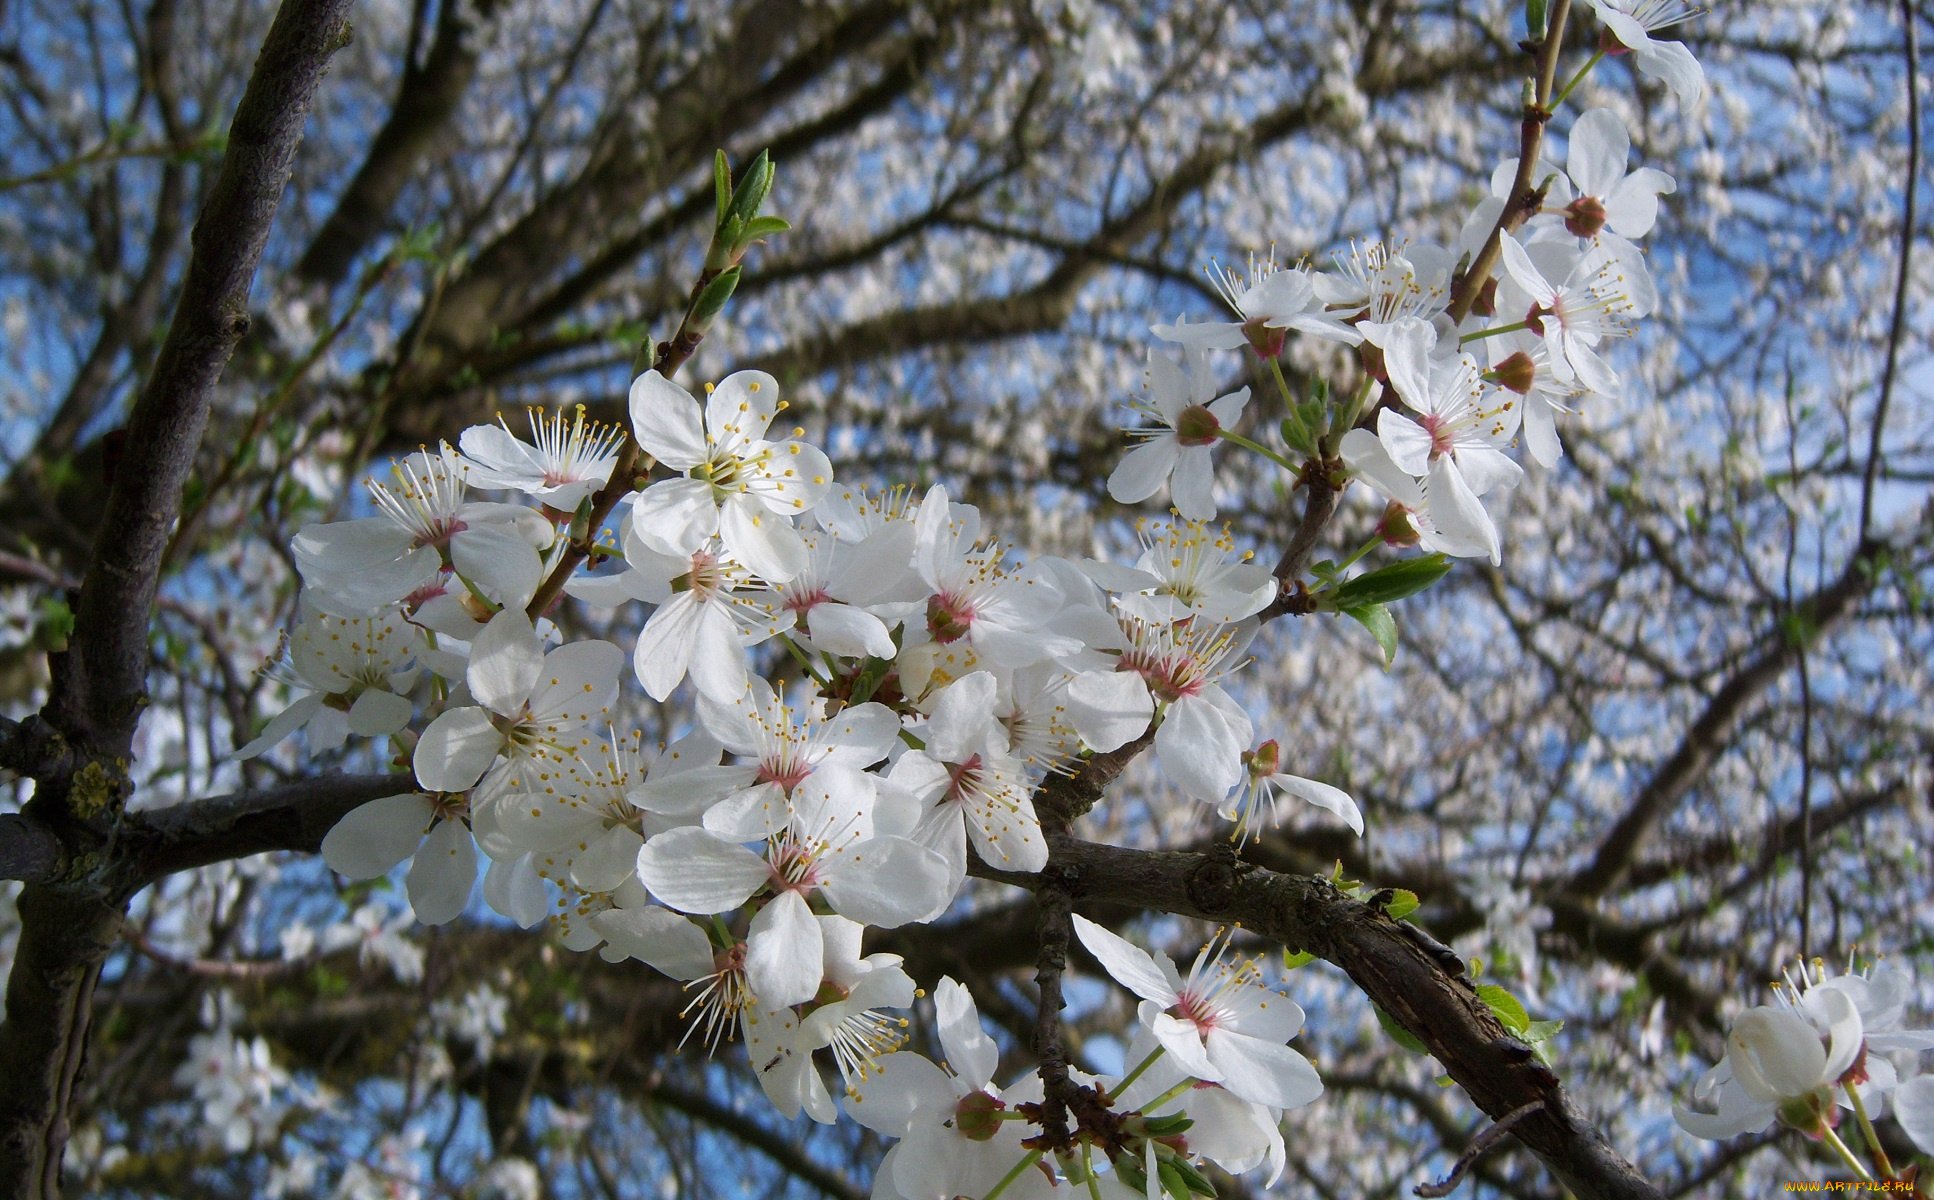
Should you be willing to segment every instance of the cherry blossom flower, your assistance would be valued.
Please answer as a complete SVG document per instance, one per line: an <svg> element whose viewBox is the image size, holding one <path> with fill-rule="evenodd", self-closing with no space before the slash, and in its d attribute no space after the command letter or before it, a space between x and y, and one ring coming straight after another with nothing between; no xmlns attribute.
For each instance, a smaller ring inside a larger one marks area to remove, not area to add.
<svg viewBox="0 0 1934 1200"><path fill-rule="evenodd" d="M1082 571L1109 590L1121 594L1115 603L1126 613L1151 622L1179 621L1194 616L1213 623L1229 623L1257 614L1275 599L1278 585L1272 574L1245 553L1231 561L1236 546L1227 526L1217 529L1202 521L1179 520L1152 525L1137 521L1137 535L1144 549L1132 568L1092 559L1082 564Z"/></svg>
<svg viewBox="0 0 1934 1200"><path fill-rule="evenodd" d="M1398 466L1379 437L1365 429L1354 429L1345 434L1339 448L1345 464L1391 502L1377 530L1387 543L1398 546L1421 545L1424 549L1459 557L1488 557L1495 566L1501 560L1501 546L1496 526L1449 457L1443 456L1430 460L1426 477L1419 479Z"/></svg>
<svg viewBox="0 0 1934 1200"><path fill-rule="evenodd" d="M1502 258L1510 281L1523 293L1529 327L1545 340L1553 373L1563 382L1576 378L1587 389L1613 398L1619 394L1619 379L1594 348L1607 338L1630 336L1631 319L1644 316L1656 301L1656 293L1641 263L1621 257L1610 243L1600 241L1582 255L1549 241L1527 248L1509 234L1501 235ZM1516 313L1518 296L1500 289L1500 315Z"/></svg>
<svg viewBox="0 0 1934 1200"><path fill-rule="evenodd" d="M528 443L516 438L500 415L498 425L477 425L465 430L458 443L470 463L469 484L484 488L513 489L538 498L549 508L570 514L582 500L607 484L624 433L587 420L584 406L578 405L568 426L562 408L545 417L535 407L527 411L533 439Z"/></svg>
<svg viewBox="0 0 1934 1200"><path fill-rule="evenodd" d="M1310 1103L1322 1093L1322 1083L1308 1060L1285 1044L1301 1029L1304 1013L1293 1001L1256 983L1259 969L1254 961L1224 963L1216 939L1204 947L1184 980L1166 955L1152 955L1078 913L1072 918L1077 936L1116 981L1143 998L1139 1018L1163 1049L1194 1078L1219 1084L1241 1099L1287 1110Z"/></svg>
<svg viewBox="0 0 1934 1200"><path fill-rule="evenodd" d="M414 857L406 882L408 898L418 921L430 925L445 924L463 913L476 880L477 853L468 824L470 805L462 794L411 792L385 797L357 807L339 821L322 840L321 853L331 869L351 880L380 878L406 859Z"/></svg>
<svg viewBox="0 0 1934 1200"><path fill-rule="evenodd" d="M762 891L772 894L753 917L746 939L746 973L752 993L770 1009L802 1003L819 991L823 964L822 935L807 898L816 893L837 913L869 925L890 928L924 918L952 896L946 866L938 854L902 836L874 834L871 794L795 797L791 823L768 839L761 855L697 826L673 829L648 840L638 856L638 874L656 898L678 911L699 914L731 912Z"/></svg>
<svg viewBox="0 0 1934 1200"><path fill-rule="evenodd" d="M631 420L640 446L684 477L656 482L633 499L633 529L655 552L676 557L690 554L713 535L720 537L733 558L764 579L779 583L791 578L806 566L806 552L790 519L809 510L829 487L833 469L822 451L798 439L774 442L763 436L781 406L776 380L762 371L742 371L729 376L711 390L703 409L688 391L651 369L635 379L630 392Z"/></svg>
<svg viewBox="0 0 1934 1200"><path fill-rule="evenodd" d="M636 519L629 521L624 540L627 570L608 576L581 577L566 585L567 593L597 605L614 606L636 598L658 605L638 637L633 656L634 673L653 700L665 700L689 674L701 694L728 704L739 697L747 687L744 647L761 643L792 625L794 613L780 608L771 591L762 589L745 567L730 557L718 538L710 538L683 554L662 554L639 536Z"/></svg>
<svg viewBox="0 0 1934 1200"><path fill-rule="evenodd" d="M1313 275L1312 283L1330 310L1342 318L1356 320L1368 326L1386 326L1411 317L1427 321L1449 306L1453 258L1450 252L1429 242L1352 243L1349 253L1334 255L1335 271Z"/></svg>
<svg viewBox="0 0 1934 1200"><path fill-rule="evenodd" d="M1232 349L1248 345L1263 359L1279 356L1291 330L1353 346L1363 340L1360 333L1327 311L1307 269L1279 267L1271 256L1260 260L1251 255L1247 277L1216 265L1208 271L1219 292L1241 321L1188 323L1179 319L1174 325L1154 325L1151 330L1159 338L1197 349Z"/></svg>
<svg viewBox="0 0 1934 1200"><path fill-rule="evenodd" d="M1631 52L1639 70L1665 81L1683 105L1695 105L1704 94L1703 69L1689 50L1679 42L1654 40L1650 34L1679 24L1703 12L1681 0L1586 0L1619 46L1612 53Z"/></svg>
<svg viewBox="0 0 1934 1200"><path fill-rule="evenodd" d="M1428 474L1433 463L1444 460L1474 495L1481 496L1496 487L1514 487L1524 472L1504 451L1521 418L1515 398L1498 399L1496 393L1487 394L1474 360L1466 353L1447 360L1431 358L1435 335L1427 324L1411 318L1397 326L1384 353L1390 383L1402 401L1422 419L1413 420L1387 408L1379 414L1377 434L1396 467L1414 477Z"/></svg>
<svg viewBox="0 0 1934 1200"><path fill-rule="evenodd" d="M1337 815L1361 837L1364 821L1357 805L1349 794L1334 786L1278 771L1281 755L1279 743L1272 739L1243 754L1245 777L1240 787L1219 805L1218 814L1237 823L1233 837L1240 843L1245 842L1259 821L1265 819L1272 825L1280 822L1283 808L1273 794L1276 789Z"/></svg>
<svg viewBox="0 0 1934 1200"><path fill-rule="evenodd" d="M1728 1035L1726 1057L1702 1078L1693 1093L1698 1101L1710 1100L1717 1111L1708 1114L1675 1104L1673 1113L1679 1125L1694 1136L1714 1140L1765 1130L1776 1121L1816 1136L1830 1123L1834 1100L1831 1092L1860 1056L1863 1032L1859 1013L1851 998L1841 989L1809 990L1805 1005L1759 1006L1740 1013Z"/></svg>
<svg viewBox="0 0 1934 1200"><path fill-rule="evenodd" d="M1216 626L1194 621L1173 626L1123 615L1119 621L1120 652L1114 669L1081 672L1068 686L1069 716L1085 742L1098 751L1114 750L1144 733L1160 704L1163 716L1155 736L1155 747L1164 773L1188 795L1214 804L1238 784L1242 770L1240 758L1253 732L1249 716L1221 687L1221 677L1247 660L1241 657L1254 626Z"/></svg>
<svg viewBox="0 0 1934 1200"><path fill-rule="evenodd" d="M1625 171L1631 143L1624 122L1611 110L1597 107L1582 114L1571 128L1566 167L1578 195L1563 206L1566 230L1577 236L1591 239L1607 229L1624 240L1641 238L1651 231L1657 216L1659 195L1675 192L1676 184L1669 174L1645 166L1629 173Z"/></svg>
<svg viewBox="0 0 1934 1200"><path fill-rule="evenodd" d="M962 643L995 665L1020 668L1080 649L1080 642L1048 628L1064 604L1064 593L1051 572L1038 563L1013 571L1002 565L1002 551L998 542L979 543L979 513L973 506L950 503L945 487L936 484L922 501L915 525L914 567L930 591L924 627L909 630L900 657L904 686L912 695L922 692L937 650Z"/></svg>
<svg viewBox="0 0 1934 1200"><path fill-rule="evenodd" d="M392 484L366 484L380 516L304 527L291 544L304 583L306 600L319 611L342 617L370 616L434 582L447 566L503 606L522 608L535 592L542 571L538 552L555 538L550 522L523 506L464 501L469 463L445 443L436 454L419 450L392 467Z"/></svg>
<svg viewBox="0 0 1934 1200"><path fill-rule="evenodd" d="M1025 1156L1023 1122L1003 1119L1011 1103L991 1080L999 1059L998 1048L983 1030L969 990L950 977L942 977L934 992L935 1011L946 1070L917 1053L901 1052L882 1057L870 1078L847 1098L847 1113L861 1124L885 1136L899 1139L876 1173L875 1194L915 1200L949 1200L958 1195L984 1196ZM1018 1179L1001 1196L1045 1194L1049 1181L1032 1172L1034 1179Z"/></svg>
<svg viewBox="0 0 1934 1200"><path fill-rule="evenodd" d="M339 748L350 733L366 737L385 737L406 727L415 709L407 695L419 673L414 664L422 639L418 631L393 612L370 618L336 618L320 612L306 612L287 641L287 670L281 677L294 688L309 692L271 720L260 735L235 752L237 760L258 756L297 730L305 727L312 753Z"/></svg>
<svg viewBox="0 0 1934 1200"><path fill-rule="evenodd" d="M893 784L908 791L921 808L917 826L908 836L940 854L949 867L948 899L964 876L968 841L985 862L1005 870L1037 871L1047 864L1047 851L1033 806L1024 764L1005 750L1006 737L994 718L998 682L990 672L976 670L942 689L925 730L925 747L899 756L888 777Z"/></svg>
<svg viewBox="0 0 1934 1200"><path fill-rule="evenodd" d="M800 534L807 553L806 565L792 579L777 587L780 607L793 613L804 647L843 656L891 659L898 653L887 622L866 607L886 601L906 600L919 591L920 581L911 568L915 537L914 527L906 521L888 523L863 539L849 542L824 529Z"/></svg>
<svg viewBox="0 0 1934 1200"><path fill-rule="evenodd" d="M837 796L872 799L873 781L862 769L884 759L899 739L900 720L891 710L875 702L846 707L827 717L796 710L763 679L753 678L746 692L728 706L701 696L699 713L705 729L728 751L754 760L741 765L712 766L642 787L632 794L642 807L683 816L703 811L703 826L731 841L750 841L780 833L793 819L796 798L824 805Z"/></svg>
<svg viewBox="0 0 1934 1200"><path fill-rule="evenodd" d="M1129 401L1129 408L1152 423L1129 433L1142 441L1125 453L1108 480L1109 495L1122 504L1136 504L1150 497L1165 483L1170 483L1172 499L1183 517L1194 520L1212 520L1215 515L1211 450L1221 429L1233 426L1250 396L1247 386L1217 398L1215 377L1202 350L1185 345L1180 363L1152 348L1148 354L1148 397Z"/></svg>
<svg viewBox="0 0 1934 1200"><path fill-rule="evenodd" d="M430 723L416 746L412 762L419 784L432 792L461 793L476 785L501 756L512 764L542 757L561 761L587 724L606 713L615 699L623 652L604 641L572 642L546 654L532 624L519 608L497 613L472 645L466 680L475 705L449 709Z"/></svg>

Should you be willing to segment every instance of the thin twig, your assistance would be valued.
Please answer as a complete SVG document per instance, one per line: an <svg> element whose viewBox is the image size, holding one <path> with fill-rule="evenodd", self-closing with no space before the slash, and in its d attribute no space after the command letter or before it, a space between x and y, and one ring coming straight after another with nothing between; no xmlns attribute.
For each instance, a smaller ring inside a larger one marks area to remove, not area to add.
<svg viewBox="0 0 1934 1200"><path fill-rule="evenodd" d="M1882 438L1896 376L1899 349L1905 331L1905 313L1917 208L1917 187L1921 149L1916 0L1900 0L1904 23L1904 52L1906 68L1908 160L1903 187L1903 209L1896 286L1886 354L1878 399L1870 431L1868 455L1863 477L1858 541L1866 541L1873 515L1873 501L1881 459Z"/></svg>
<svg viewBox="0 0 1934 1200"><path fill-rule="evenodd" d="M1459 1156L1448 1175L1434 1184L1419 1184L1413 1190L1415 1195L1432 1200L1449 1195L1461 1182L1464 1176L1480 1157L1491 1149L1521 1119L1545 1108L1542 1100L1528 1103L1512 1111L1475 1136L1466 1150Z"/></svg>

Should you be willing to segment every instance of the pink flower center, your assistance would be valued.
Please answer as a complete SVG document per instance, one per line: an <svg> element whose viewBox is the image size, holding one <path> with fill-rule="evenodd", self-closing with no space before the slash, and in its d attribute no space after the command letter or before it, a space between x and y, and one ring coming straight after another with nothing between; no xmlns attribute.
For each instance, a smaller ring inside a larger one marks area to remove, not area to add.
<svg viewBox="0 0 1934 1200"><path fill-rule="evenodd" d="M1435 414L1423 416L1422 425L1431 437L1431 458L1453 453L1454 447L1454 430L1450 422Z"/></svg>
<svg viewBox="0 0 1934 1200"><path fill-rule="evenodd" d="M957 594L943 592L932 597L928 603L927 620L930 632L935 641L942 644L949 644L966 636L970 631L976 610L970 600Z"/></svg>
<svg viewBox="0 0 1934 1200"><path fill-rule="evenodd" d="M982 765L981 757L976 753L963 763L950 765L948 770L949 784L946 795L948 800L957 801L964 801L966 794L974 790L979 784Z"/></svg>

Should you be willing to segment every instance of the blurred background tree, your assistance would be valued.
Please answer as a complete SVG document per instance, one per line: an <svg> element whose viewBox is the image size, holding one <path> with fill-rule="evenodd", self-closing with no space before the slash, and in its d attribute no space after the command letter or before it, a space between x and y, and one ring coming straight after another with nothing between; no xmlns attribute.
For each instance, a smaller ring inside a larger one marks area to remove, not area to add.
<svg viewBox="0 0 1934 1200"><path fill-rule="evenodd" d="M1105 498L1152 321L1218 314L1205 263L1347 255L1352 237L1448 240L1515 141L1522 13L1502 3L1035 0L367 0L321 86L167 550L134 762L134 810L377 763L371 755L223 762L277 707L277 683L258 673L295 606L289 538L305 522L359 513L360 479L392 456L530 405L578 404L615 421L639 338L670 335L709 231L712 153L772 151L791 232L754 253L734 304L687 371L700 381L753 365L778 375L794 417L852 482L944 481L1028 551L1088 555L1132 547L1135 515ZM1903 229L1904 184L1923 168L1908 108L1910 4L1766 3L1725 8L1680 28L1709 71L1706 103L1687 111L1614 57L1575 96L1620 111L1644 161L1678 180L1648 249L1668 307L1617 355L1625 396L1573 418L1562 464L1531 476L1501 511L1505 567L1469 563L1407 611L1393 670L1356 626L1316 616L1271 625L1244 698L1305 766L1355 793L1370 824L1362 841L1311 818L1250 845L1255 862L1415 891L1418 922L1563 1028L1552 1057L1582 1104L1668 1194L1746 1195L1821 1172L1798 1139L1697 1143L1674 1130L1669 1105L1718 1054L1729 1016L1796 955L1880 955L1920 970L1919 1013L1934 1016L1934 901L1928 880L1934 478L1925 215ZM635 962L609 967L484 913L434 931L386 926L395 891L343 886L311 857L281 854L197 867L144 889L102 971L67 1165L72 1196L405 1195L590 1197L863 1195L881 1148L862 1129L776 1123L741 1060L678 1055L680 990ZM0 16L0 700L13 718L36 710L98 532L130 405L152 373L233 113L276 8L262 0L12 0ZM1293 977L1326 1098L1289 1116L1287 1196L1389 1196L1441 1171L1485 1121L1424 1059L1395 1045L1341 973L1317 963ZM1029 903L986 885L941 923L881 938L927 984L944 972L969 982L1025 1067L1033 951ZM1139 763L1086 823L1126 844L1211 844L1216 823ZM188 1097L221 1004L269 1063L239 1136ZM1294 527L1297 499L1255 464L1225 455L1220 499L1239 543L1269 555ZM1513 1148L1484 1160L1476 1192L1557 1196L1538 1163ZM1074 992L1087 1066L1113 1065L1120 998ZM1361 544L1381 509L1354 495L1319 554ZM1345 359L1301 349L1292 382L1347 375ZM687 716L640 700L634 718L661 735ZM1142 928L1178 948L1202 931L1168 917Z"/></svg>

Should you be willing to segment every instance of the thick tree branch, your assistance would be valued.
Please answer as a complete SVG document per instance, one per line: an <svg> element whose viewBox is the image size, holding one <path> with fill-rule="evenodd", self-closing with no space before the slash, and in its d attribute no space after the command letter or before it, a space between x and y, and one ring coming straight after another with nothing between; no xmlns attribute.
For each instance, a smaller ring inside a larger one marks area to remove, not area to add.
<svg viewBox="0 0 1934 1200"><path fill-rule="evenodd" d="M1419 1038L1482 1110L1499 1120L1537 1101L1544 1107L1517 1121L1512 1133L1582 1200L1661 1200L1661 1195L1580 1113L1553 1072L1538 1061L1530 1048L1508 1034L1462 972L1450 973L1411 927L1391 920L1382 910L1343 895L1325 880L1281 875L1238 861L1232 851L1204 854L1140 851L1050 836L1051 866L1076 900L1122 904L1220 922L1234 922L1289 949L1307 950L1341 967L1371 1000ZM969 869L975 874L1035 890L1049 877L1001 873L976 862Z"/></svg>
<svg viewBox="0 0 1934 1200"><path fill-rule="evenodd" d="M317 852L325 835L345 814L372 800L416 789L412 774L326 775L268 789L220 796L130 816L124 835L129 844L126 868L134 885L146 885L174 872L275 850Z"/></svg>
<svg viewBox="0 0 1934 1200"><path fill-rule="evenodd" d="M293 270L298 278L332 286L344 280L356 258L382 230L400 193L415 173L418 165L450 128L450 122L476 75L479 51L500 0L442 0L434 40L422 65L406 61L396 99L359 168Z"/></svg>
<svg viewBox="0 0 1934 1200"><path fill-rule="evenodd" d="M21 928L0 1042L0 1197L57 1197L71 1103L85 1054L94 983L117 937L128 894L116 873L117 828L127 790L127 758L146 695L149 623L162 559L220 375L247 327L246 301L325 65L346 37L350 0L286 0L277 13L230 128L227 154L193 234L194 249L167 338L129 420L125 458L109 492L106 515L81 589L70 650L54 657L44 756L25 768L38 784L25 816L44 822L66 846L71 862L58 884L29 884L19 900Z"/></svg>

